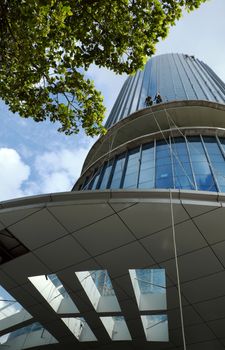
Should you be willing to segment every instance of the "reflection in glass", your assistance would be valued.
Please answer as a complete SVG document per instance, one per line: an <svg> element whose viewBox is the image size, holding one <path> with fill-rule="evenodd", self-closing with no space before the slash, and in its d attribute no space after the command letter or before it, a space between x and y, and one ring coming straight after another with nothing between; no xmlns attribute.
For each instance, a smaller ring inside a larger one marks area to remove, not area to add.
<svg viewBox="0 0 225 350"><path fill-rule="evenodd" d="M91 302L97 312L115 312L120 311L120 307L117 299L109 276L106 270L94 270L92 271L84 271L75 273Z"/></svg>
<svg viewBox="0 0 225 350"><path fill-rule="evenodd" d="M140 149L139 147L137 148L132 150L128 152L127 161L126 167L124 180L123 184L123 188L133 188L137 187L138 174L140 161Z"/></svg>
<svg viewBox="0 0 225 350"><path fill-rule="evenodd" d="M185 139L183 138L173 138L171 142L172 155L173 159L174 177L175 184L174 185L175 188L186 189L191 189L189 190L195 189L195 185L189 157Z"/></svg>
<svg viewBox="0 0 225 350"><path fill-rule="evenodd" d="M154 143L149 143L151 144L143 145L142 149L141 158L140 172L139 177L139 182L138 187L141 188L154 188L155 184L154 185L155 179L155 156Z"/></svg>
<svg viewBox="0 0 225 350"><path fill-rule="evenodd" d="M225 192L225 139L209 136L189 136L187 137L172 137L165 140L161 140L141 145L106 162L94 176L91 180L92 185L91 189L104 189L108 188L117 189L122 188L127 189L144 188L146 189L159 188L165 189L170 188L190 190L219 191ZM83 182L87 184L87 177Z"/></svg>
<svg viewBox="0 0 225 350"><path fill-rule="evenodd" d="M164 310L167 308L166 295L166 286L165 269L133 269L129 271L137 302L140 311L153 310Z"/></svg>
<svg viewBox="0 0 225 350"><path fill-rule="evenodd" d="M167 315L142 315L141 318L145 333L147 341L158 342L168 342L169 340L168 325Z"/></svg>
<svg viewBox="0 0 225 350"><path fill-rule="evenodd" d="M121 188L120 187L121 181L124 167L125 161L125 154L121 154L116 160L116 162L114 166L114 169L110 186L110 188L115 189Z"/></svg>
<svg viewBox="0 0 225 350"><path fill-rule="evenodd" d="M30 319L33 317L11 296L11 295L2 287L0 285L0 331Z"/></svg>
<svg viewBox="0 0 225 350"><path fill-rule="evenodd" d="M102 178L101 177L101 182L99 188L99 189L103 189L107 188L107 185L109 180L109 176L111 172L112 166L112 160L111 162L107 162L104 166L101 176Z"/></svg>
<svg viewBox="0 0 225 350"><path fill-rule="evenodd" d="M188 137L188 142L192 164L195 176L197 187L200 190L213 191L217 191L212 172L211 171L209 162L202 143L200 137Z"/></svg>
<svg viewBox="0 0 225 350"><path fill-rule="evenodd" d="M162 98L163 102L182 100L206 100L225 103L225 94L224 85L212 70L203 62L192 56L184 54L171 54L158 55L152 58L147 62L143 70L138 72L133 76L129 76L125 82L121 90L109 116L106 122L106 127L109 128L118 121L128 116L132 113L146 107L145 102L146 97L150 96L154 99L155 94L159 91Z"/></svg>
<svg viewBox="0 0 225 350"><path fill-rule="evenodd" d="M70 330L77 339L81 342L93 341L97 341L96 337L95 336L90 328L84 318L80 317L75 317L77 318L72 317L70 318L62 318L62 320Z"/></svg>
<svg viewBox="0 0 225 350"><path fill-rule="evenodd" d="M98 171L96 171L89 184L88 189L92 189L92 190L96 189L97 184L99 179L100 174L100 170Z"/></svg>
<svg viewBox="0 0 225 350"><path fill-rule="evenodd" d="M158 188L173 188L173 182L172 167L171 156L171 152L169 144L164 141L157 141L156 152L156 180L155 187Z"/></svg>
<svg viewBox="0 0 225 350"><path fill-rule="evenodd" d="M215 138L213 137L203 137L206 148L209 155L213 170L214 173L217 181L217 183L221 192L225 192L225 160L218 143L215 142Z"/></svg>
<svg viewBox="0 0 225 350"><path fill-rule="evenodd" d="M55 274L49 275L44 275L29 277L30 282L31 282L45 299L54 310L55 312L63 314L66 313L78 313L79 311L74 303L66 291L64 287L61 282Z"/></svg>
<svg viewBox="0 0 225 350"><path fill-rule="evenodd" d="M57 343L57 340L46 330L39 324L41 323L34 323L32 324L22 328L17 329L17 330L0 337L0 346L2 350L20 350L50 344Z"/></svg>
<svg viewBox="0 0 225 350"><path fill-rule="evenodd" d="M113 341L120 341L131 340L131 336L126 324L125 320L123 316L109 316L105 317L100 317L101 320L104 326L110 337Z"/></svg>

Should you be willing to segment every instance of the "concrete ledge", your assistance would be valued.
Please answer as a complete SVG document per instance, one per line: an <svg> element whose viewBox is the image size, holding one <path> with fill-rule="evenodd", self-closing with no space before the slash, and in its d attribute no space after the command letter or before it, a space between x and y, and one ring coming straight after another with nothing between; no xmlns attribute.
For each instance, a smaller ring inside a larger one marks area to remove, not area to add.
<svg viewBox="0 0 225 350"><path fill-rule="evenodd" d="M213 102L198 100L182 101L175 101L164 103L140 110L123 119L110 128L107 134L99 138L92 147L87 156L83 166L82 173L104 155L123 144L138 137L146 135L146 134L159 132L159 125L162 131L163 130L174 128L173 122L178 128L187 127L204 127L208 128L212 127L221 128L225 128L225 105Z"/></svg>
<svg viewBox="0 0 225 350"><path fill-rule="evenodd" d="M129 190L122 189L120 190L107 190L85 191L80 191L64 192L51 194L47 194L29 197L25 197L3 202L0 203L0 212L6 212L13 211L17 209L34 208L41 208L59 205L63 205L84 204L88 203L92 204L112 202L145 202L147 201L152 202L156 200L170 202L170 191L172 195L173 201L193 201L199 204L208 202L209 204L216 203L221 205L225 203L225 194L223 193L200 191L178 190L167 190L161 189L143 190L139 189Z"/></svg>

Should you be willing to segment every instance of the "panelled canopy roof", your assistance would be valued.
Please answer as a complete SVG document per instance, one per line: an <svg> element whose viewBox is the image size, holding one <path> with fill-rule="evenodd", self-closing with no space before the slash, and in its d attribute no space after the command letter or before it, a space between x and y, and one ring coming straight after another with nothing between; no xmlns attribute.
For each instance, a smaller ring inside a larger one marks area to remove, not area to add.
<svg viewBox="0 0 225 350"><path fill-rule="evenodd" d="M29 198L2 203L0 218L2 229L6 228L27 248L29 252L0 265L0 276L1 286L6 292L1 297L12 303L10 311L6 314L6 305L1 305L0 321L1 349L14 350L21 350L25 348L63 350L99 348L106 350L121 349L172 349L183 348L180 317L180 304L177 290L178 284L173 235L171 228L171 203L175 222L176 246L177 250L185 336L188 349L224 349L225 299L225 239L224 235L225 197L216 193L191 191L158 191L104 191L74 192ZM17 309L13 307L13 300L23 307L15 314ZM27 317L20 319L21 312Z"/></svg>

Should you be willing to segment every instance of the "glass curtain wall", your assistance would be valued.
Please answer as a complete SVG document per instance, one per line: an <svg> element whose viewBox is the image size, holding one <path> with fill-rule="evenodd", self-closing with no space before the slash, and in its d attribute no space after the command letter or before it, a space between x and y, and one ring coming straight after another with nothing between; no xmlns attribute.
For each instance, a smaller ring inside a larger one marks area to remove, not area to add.
<svg viewBox="0 0 225 350"><path fill-rule="evenodd" d="M179 137L175 138L171 137L167 139L154 141L138 146L107 161L94 171L92 175L85 179L81 190L114 189L128 189L143 188L148 189L157 188L166 189L171 188L178 189L191 190L214 191L225 192L225 139L212 136L200 136Z"/></svg>
<svg viewBox="0 0 225 350"><path fill-rule="evenodd" d="M133 76L128 78L125 82L123 87L120 92L112 110L106 123L107 129L130 114L146 107L145 101L147 96L150 96L154 102L156 94L159 93L163 102L183 100L205 100L223 103L225 102L225 85L213 71L203 62L192 56L184 54L171 54L160 55L153 57L147 62L143 71L139 71Z"/></svg>

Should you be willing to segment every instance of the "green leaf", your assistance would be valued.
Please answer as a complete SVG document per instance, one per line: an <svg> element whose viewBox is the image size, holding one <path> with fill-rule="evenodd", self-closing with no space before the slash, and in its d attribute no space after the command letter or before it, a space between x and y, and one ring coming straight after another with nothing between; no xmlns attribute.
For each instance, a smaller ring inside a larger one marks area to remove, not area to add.
<svg viewBox="0 0 225 350"><path fill-rule="evenodd" d="M182 16L182 9L192 10L199 7L206 0L116 0L112 1L96 0L2 0L0 4L0 23L1 27L0 36L0 96L9 106L11 111L19 113L21 117L26 118L30 117L39 122L47 119L60 123L59 131L69 135L78 132L80 128L84 128L85 132L91 136L106 133L102 123L105 113L102 94L96 90L93 82L85 78L85 73L91 64L110 69L117 73L133 74L137 69L141 69L149 56L155 52L155 46L160 38L166 38L170 27Z"/></svg>

